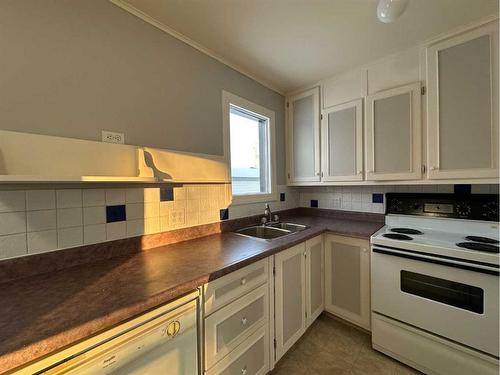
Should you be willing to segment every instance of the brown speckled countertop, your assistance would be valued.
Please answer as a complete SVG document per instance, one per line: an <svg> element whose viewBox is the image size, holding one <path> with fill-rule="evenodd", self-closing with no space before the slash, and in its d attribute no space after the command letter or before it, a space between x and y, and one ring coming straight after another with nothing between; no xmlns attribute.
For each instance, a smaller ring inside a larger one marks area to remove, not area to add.
<svg viewBox="0 0 500 375"><path fill-rule="evenodd" d="M0 373L19 366L167 302L191 291L205 283L326 231L366 239L384 224L379 221L353 220L349 218L310 216L292 216L286 220L307 225L311 227L299 233L268 241L249 238L229 232L214 234L186 241L175 243L136 253L74 266L70 268L34 275L0 284Z"/></svg>

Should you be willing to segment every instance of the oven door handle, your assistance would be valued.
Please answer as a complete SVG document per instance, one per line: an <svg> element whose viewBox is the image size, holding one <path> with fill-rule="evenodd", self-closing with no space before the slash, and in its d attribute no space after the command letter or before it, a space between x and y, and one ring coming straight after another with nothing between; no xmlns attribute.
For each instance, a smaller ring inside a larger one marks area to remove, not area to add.
<svg viewBox="0 0 500 375"><path fill-rule="evenodd" d="M466 270L476 272L492 275L499 276L499 269L492 266L475 264L463 261L449 259L413 252L398 249L373 247L372 250L375 253L415 260L430 263Z"/></svg>

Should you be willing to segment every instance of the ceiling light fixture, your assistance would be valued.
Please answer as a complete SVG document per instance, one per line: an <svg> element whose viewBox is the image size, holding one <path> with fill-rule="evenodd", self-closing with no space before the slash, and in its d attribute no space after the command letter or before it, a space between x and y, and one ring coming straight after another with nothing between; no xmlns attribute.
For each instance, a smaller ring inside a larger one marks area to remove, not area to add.
<svg viewBox="0 0 500 375"><path fill-rule="evenodd" d="M405 10L408 4L408 0L380 0L377 6L377 16L380 21L384 23L390 23L395 21Z"/></svg>

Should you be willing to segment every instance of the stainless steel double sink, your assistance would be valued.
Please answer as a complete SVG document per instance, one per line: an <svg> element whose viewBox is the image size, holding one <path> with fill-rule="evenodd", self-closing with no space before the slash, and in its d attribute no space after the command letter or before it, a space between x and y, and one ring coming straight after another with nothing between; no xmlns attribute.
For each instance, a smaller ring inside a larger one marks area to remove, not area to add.
<svg viewBox="0 0 500 375"><path fill-rule="evenodd" d="M236 231L235 233L246 236L261 239L270 240L278 238L292 234L307 229L308 227L304 225L284 222L285 223L279 223L266 225L252 226L243 228Z"/></svg>

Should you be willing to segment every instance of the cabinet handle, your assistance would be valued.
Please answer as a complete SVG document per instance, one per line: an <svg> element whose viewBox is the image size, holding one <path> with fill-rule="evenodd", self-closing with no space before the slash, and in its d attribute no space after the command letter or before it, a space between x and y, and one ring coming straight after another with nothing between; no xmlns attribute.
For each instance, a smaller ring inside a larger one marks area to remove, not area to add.
<svg viewBox="0 0 500 375"><path fill-rule="evenodd" d="M241 285L245 285L246 283L246 278L242 278L240 282Z"/></svg>
<svg viewBox="0 0 500 375"><path fill-rule="evenodd" d="M242 375L246 375L247 371L247 366L245 365L241 370Z"/></svg>
<svg viewBox="0 0 500 375"><path fill-rule="evenodd" d="M241 319L241 323L244 327L247 323L247 318L245 317L244 317Z"/></svg>

